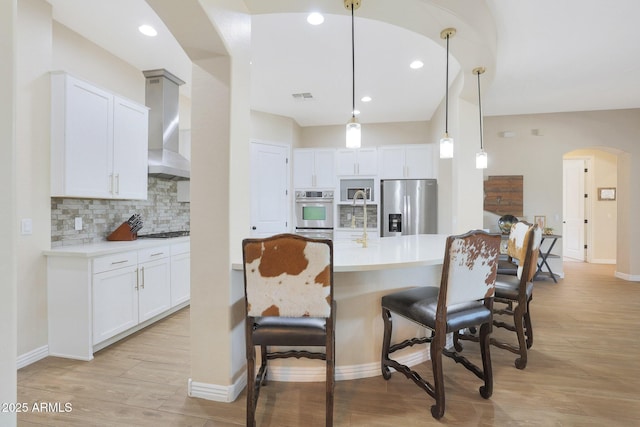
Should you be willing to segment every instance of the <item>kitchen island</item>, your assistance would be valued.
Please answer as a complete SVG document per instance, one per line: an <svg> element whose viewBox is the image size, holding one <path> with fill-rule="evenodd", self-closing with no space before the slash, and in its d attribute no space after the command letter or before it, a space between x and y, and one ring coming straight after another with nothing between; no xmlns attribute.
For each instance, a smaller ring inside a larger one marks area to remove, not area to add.
<svg viewBox="0 0 640 427"><path fill-rule="evenodd" d="M414 235L406 236L376 238L369 240L367 248L363 248L361 244L347 240L334 240L334 298L337 303L336 338L336 380L344 380L369 377L380 375L380 360L383 325L381 314L380 301L383 295L413 286L439 286L446 239L447 235ZM325 377L324 364L311 360L284 360L275 360L270 363L270 379L286 381L323 381ZM398 360L408 365L414 365L428 359L424 344L402 352ZM394 318L394 340L416 336L416 325L401 318ZM242 286L242 262L233 264L234 280L238 286Z"/></svg>

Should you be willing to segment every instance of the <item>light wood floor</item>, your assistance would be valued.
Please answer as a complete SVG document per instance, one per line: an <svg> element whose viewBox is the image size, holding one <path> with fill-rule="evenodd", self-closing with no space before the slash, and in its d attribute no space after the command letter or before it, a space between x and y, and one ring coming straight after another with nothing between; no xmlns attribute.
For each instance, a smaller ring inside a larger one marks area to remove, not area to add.
<svg viewBox="0 0 640 427"><path fill-rule="evenodd" d="M532 310L535 334L527 368L521 372L513 366L514 354L492 347L495 386L493 395L488 401L479 397L480 380L449 359L445 359L446 412L440 423L430 416L431 398L402 375L395 373L388 382L379 377L336 382L335 426L426 426L430 425L477 426L640 426L640 342L637 337L640 320L640 284L613 278L614 266L564 263L566 278L555 284L549 280L536 282ZM19 426L244 426L245 414L245 393L232 403L221 403L187 397L187 380L190 376L189 357L189 310L186 309L98 353L92 362L81 362L49 357L18 371L18 402L71 402L73 410L67 413L25 413L18 416ZM324 383L285 383L271 382L261 393L257 420L259 426L324 426ZM425 378L431 378L430 366L426 363L421 366ZM474 352L476 343L465 342L465 351Z"/></svg>

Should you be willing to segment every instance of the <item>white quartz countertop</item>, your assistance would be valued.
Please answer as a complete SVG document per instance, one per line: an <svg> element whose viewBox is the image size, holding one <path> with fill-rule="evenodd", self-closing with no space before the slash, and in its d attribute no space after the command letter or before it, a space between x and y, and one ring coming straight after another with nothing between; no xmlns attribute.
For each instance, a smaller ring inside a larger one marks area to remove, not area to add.
<svg viewBox="0 0 640 427"><path fill-rule="evenodd" d="M65 246L57 247L44 251L44 255L52 257L84 257L88 258L116 253L166 245L171 244L190 242L190 236L182 236L184 237L166 238L141 238L131 241L108 241L79 245Z"/></svg>
<svg viewBox="0 0 640 427"><path fill-rule="evenodd" d="M375 238L370 239L367 248L363 248L361 244L350 240L342 239L334 240L334 272L351 272L403 268L442 264L447 235L426 234L424 235L417 235ZM232 265L233 270L243 270L241 261Z"/></svg>

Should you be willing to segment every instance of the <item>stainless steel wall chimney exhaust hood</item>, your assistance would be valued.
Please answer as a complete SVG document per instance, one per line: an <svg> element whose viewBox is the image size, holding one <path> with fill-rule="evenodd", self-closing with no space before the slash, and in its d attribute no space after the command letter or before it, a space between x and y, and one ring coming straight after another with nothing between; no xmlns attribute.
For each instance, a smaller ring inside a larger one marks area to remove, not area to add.
<svg viewBox="0 0 640 427"><path fill-rule="evenodd" d="M143 71L146 81L146 105L149 109L149 151L148 155L149 163L148 167L149 175L176 180L190 179L190 161L179 153L179 86L185 82L164 69Z"/></svg>

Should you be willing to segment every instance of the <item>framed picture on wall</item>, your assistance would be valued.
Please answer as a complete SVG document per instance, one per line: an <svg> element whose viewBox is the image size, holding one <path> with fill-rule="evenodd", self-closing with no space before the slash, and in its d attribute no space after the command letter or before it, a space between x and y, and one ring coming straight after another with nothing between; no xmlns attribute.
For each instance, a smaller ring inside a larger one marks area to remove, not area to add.
<svg viewBox="0 0 640 427"><path fill-rule="evenodd" d="M535 216L534 217L534 224L537 224L540 229L544 230L546 227L546 216L541 215L537 215Z"/></svg>
<svg viewBox="0 0 640 427"><path fill-rule="evenodd" d="M616 199L616 188L612 187L608 187L604 188L600 187L602 188L598 188L598 200L605 201L615 201Z"/></svg>

